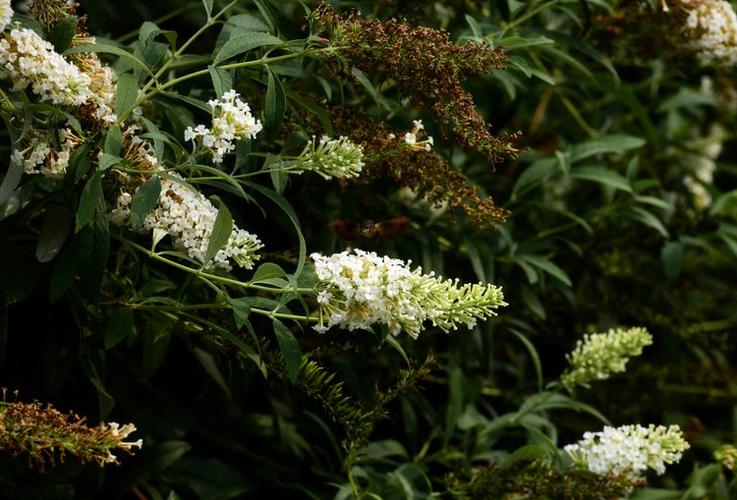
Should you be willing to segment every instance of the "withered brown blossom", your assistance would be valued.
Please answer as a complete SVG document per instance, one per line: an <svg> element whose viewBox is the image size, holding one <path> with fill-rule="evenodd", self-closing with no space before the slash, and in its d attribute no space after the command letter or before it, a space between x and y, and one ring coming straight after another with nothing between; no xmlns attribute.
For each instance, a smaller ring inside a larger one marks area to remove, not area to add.
<svg viewBox="0 0 737 500"><path fill-rule="evenodd" d="M369 75L381 75L394 81L399 91L408 96L415 105L431 110L442 126L453 134L462 145L482 153L494 163L505 157L514 157L518 152L513 143L517 133L507 137L498 137L491 134L488 126L476 107L471 94L463 88L462 81L469 76L483 74L495 69L503 68L506 58L503 50L492 48L489 44L468 43L458 46L451 41L447 32L426 27L414 27L405 21L362 19L356 13L341 15L327 5L321 5L313 11L309 18L315 35L327 37L332 45L341 48L338 57L346 58L339 68L349 73L353 65Z"/></svg>
<svg viewBox="0 0 737 500"><path fill-rule="evenodd" d="M506 210L496 206L490 197L481 197L478 186L472 185L462 173L451 169L444 157L423 148L409 147L401 137L397 137L389 126L344 108L332 107L329 112L337 133L347 136L354 142L361 145L364 151L364 168L358 182L370 182L384 178L389 178L398 185L412 189L420 197L424 197L432 204L438 206L447 202L451 208L462 210L473 225L481 229L495 227L505 221L511 214Z"/></svg>
<svg viewBox="0 0 737 500"><path fill-rule="evenodd" d="M130 454L133 447L142 447L142 441L128 442L124 440L137 429L131 424L120 426L114 423L102 423L94 427L87 426L84 419L73 413L62 413L50 405L44 405L40 403L2 402L0 406L0 452L8 453L14 456L25 456L32 466L43 469L46 464L52 465L64 461L67 455L75 456L84 463L91 462L101 466L111 463L118 463L117 458L111 451L120 450Z"/></svg>

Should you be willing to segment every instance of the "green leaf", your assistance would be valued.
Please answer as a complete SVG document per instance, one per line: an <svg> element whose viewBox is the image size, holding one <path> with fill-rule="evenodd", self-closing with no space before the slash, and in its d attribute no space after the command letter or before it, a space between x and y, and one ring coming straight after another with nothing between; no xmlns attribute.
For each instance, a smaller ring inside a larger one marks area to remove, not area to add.
<svg viewBox="0 0 737 500"><path fill-rule="evenodd" d="M104 340L105 349L111 349L127 338L135 333L135 324L134 313L132 309L124 308L120 308L113 311L108 318L105 329Z"/></svg>
<svg viewBox="0 0 737 500"><path fill-rule="evenodd" d="M377 90L365 74L358 68L354 67L351 72L354 78L359 82L378 105L391 112L392 107L388 100Z"/></svg>
<svg viewBox="0 0 737 500"><path fill-rule="evenodd" d="M76 16L67 16L58 21L54 25L49 31L46 37L47 41L51 42L57 52L64 52L71 44L73 38L77 31L78 19Z"/></svg>
<svg viewBox="0 0 737 500"><path fill-rule="evenodd" d="M15 162L11 162L7 172L4 177L2 182L0 185L0 208L10 198L20 183L24 172L24 169L22 163Z"/></svg>
<svg viewBox="0 0 737 500"><path fill-rule="evenodd" d="M600 154L607 153L621 153L633 149L642 147L647 141L639 137L626 135L608 135L573 146L570 151L571 157L571 163Z"/></svg>
<svg viewBox="0 0 737 500"><path fill-rule="evenodd" d="M131 203L131 209L130 216L131 226L133 230L138 230L142 225L147 214L157 206L161 190L161 181L157 175L152 175L144 184L137 189Z"/></svg>
<svg viewBox="0 0 737 500"><path fill-rule="evenodd" d="M214 1L215 0L202 0L203 5L205 9L208 19L209 20L212 16L212 12Z"/></svg>
<svg viewBox="0 0 737 500"><path fill-rule="evenodd" d="M533 344L520 332L514 329L509 329L523 344L527 350L533 362L533 365L535 369L538 386L538 391L542 393L543 385L543 378L542 365L538 354Z"/></svg>
<svg viewBox="0 0 737 500"><path fill-rule="evenodd" d="M267 67L268 73L268 84L265 99L265 115L264 134L268 142L272 141L275 137L283 121L286 108L286 98L283 87L279 78L270 67Z"/></svg>
<svg viewBox="0 0 737 500"><path fill-rule="evenodd" d="M531 255L517 254L516 259L530 264L535 267L536 267L554 277L570 287L573 285L566 273L562 269L552 262L540 256Z"/></svg>
<svg viewBox="0 0 737 500"><path fill-rule="evenodd" d="M670 281L674 281L680 276L684 251L684 247L683 243L676 241L669 241L663 247L661 253L661 260L666 278Z"/></svg>
<svg viewBox="0 0 737 500"><path fill-rule="evenodd" d="M71 215L65 206L58 205L50 205L46 211L43 224L36 249L36 257L39 262L44 263L48 262L54 259L60 251L68 237L71 227Z"/></svg>
<svg viewBox="0 0 737 500"><path fill-rule="evenodd" d="M268 33L256 32L240 32L238 34L227 41L219 50L213 62L216 66L227 60L245 53L260 47L279 45L284 43L282 40Z"/></svg>
<svg viewBox="0 0 737 500"><path fill-rule="evenodd" d="M138 97L138 79L133 75L129 73L124 73L118 76L118 81L116 89L115 102L115 108L116 114L120 117L127 116L136 102ZM106 148L106 152L113 154L119 154L119 151L114 153Z"/></svg>
<svg viewBox="0 0 737 500"><path fill-rule="evenodd" d="M258 267L250 281L250 283L257 283L260 281L268 279L286 277L286 273L279 265L272 263L266 263L262 264Z"/></svg>
<svg viewBox="0 0 737 500"><path fill-rule="evenodd" d="M588 180L612 187L621 190L631 193L633 192L631 187L627 179L617 172L607 168L595 166L582 166L574 169L571 173L571 177L575 178Z"/></svg>
<svg viewBox="0 0 737 500"><path fill-rule="evenodd" d="M103 193L101 181L101 176L99 173L92 176L88 181L82 191L76 215L75 233L78 232L92 221L95 215L95 211L99 200L103 200Z"/></svg>
<svg viewBox="0 0 737 500"><path fill-rule="evenodd" d="M116 46L97 42L99 43L92 44L80 45L66 50L64 53L66 55L76 53L107 53L119 56L132 63L152 77L155 77L148 65L125 50Z"/></svg>
<svg viewBox="0 0 737 500"><path fill-rule="evenodd" d="M104 148L104 152L115 157L119 156L121 150L122 140L122 133L120 129L117 125L113 125L107 132L105 136Z"/></svg>
<svg viewBox="0 0 737 500"><path fill-rule="evenodd" d="M213 258L227 242L232 234L233 222L231 214L226 205L221 202L219 206L218 213L215 220L205 256L205 263L210 262Z"/></svg>
<svg viewBox="0 0 737 500"><path fill-rule="evenodd" d="M278 33L278 18L277 13L272 0L253 0L259 11L269 26L270 30L275 33Z"/></svg>
<svg viewBox="0 0 737 500"><path fill-rule="evenodd" d="M195 347L191 350L205 370L223 391L229 400L233 400L230 388L218 366L216 359L211 353L199 348Z"/></svg>
<svg viewBox="0 0 737 500"><path fill-rule="evenodd" d="M445 416L445 439L448 440L456 426L463 409L464 397L464 378L462 370L458 366L454 366L450 371L448 388L449 392L448 404Z"/></svg>
<svg viewBox="0 0 737 500"><path fill-rule="evenodd" d="M272 318L274 331L281 352L284 358L288 374L291 382L295 384L302 362L302 352L298 341L291 331L277 318Z"/></svg>
<svg viewBox="0 0 737 500"><path fill-rule="evenodd" d="M638 206L629 207L628 214L629 217L642 223L654 229L667 239L669 235L668 231L662 222L652 213Z"/></svg>
<svg viewBox="0 0 737 500"><path fill-rule="evenodd" d="M230 72L221 68L210 66L208 69L213 83L213 87L218 98L222 98L224 93L233 88L233 78Z"/></svg>

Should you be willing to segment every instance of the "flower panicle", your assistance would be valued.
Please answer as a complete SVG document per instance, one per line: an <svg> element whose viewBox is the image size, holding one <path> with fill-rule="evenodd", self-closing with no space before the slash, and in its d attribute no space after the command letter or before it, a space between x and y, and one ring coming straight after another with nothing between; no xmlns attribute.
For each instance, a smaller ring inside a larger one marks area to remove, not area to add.
<svg viewBox="0 0 737 500"><path fill-rule="evenodd" d="M72 412L64 414L50 405L43 405L38 402L29 403L13 402L0 406L0 450L15 456L26 455L32 465L42 469L47 464L55 465L58 461L63 462L67 455L75 456L83 462L93 462L100 466L112 463L118 463L118 457L112 452L121 451L130 454L136 448L141 448L143 444L142 439L131 441L126 439L137 429L133 424L102 423L94 427L88 426L82 418Z"/></svg>
<svg viewBox="0 0 737 500"><path fill-rule="evenodd" d="M209 268L220 268L226 270L232 270L231 259L241 268L250 269L259 258L258 252L263 246L258 237L234 225L231 234L224 247L220 249L210 261L205 260L218 210L202 193L184 185L184 179L178 174L169 171L166 178L160 178L161 188L157 206L145 216L140 232L159 232L170 236L175 247L186 252L190 257L199 261ZM119 195L116 206L110 214L111 221L118 226L129 223L133 196L130 192L124 192Z"/></svg>
<svg viewBox="0 0 737 500"><path fill-rule="evenodd" d="M665 472L665 466L680 461L683 452L691 447L685 440L679 426L673 425L666 427L661 425L657 426L650 424L647 428L640 425L626 425L618 427L605 426L602 431L584 433L583 439L574 444L566 445L564 449L576 464L598 474L616 476L623 475L638 478L649 469L653 469L659 476Z"/></svg>
<svg viewBox="0 0 737 500"><path fill-rule="evenodd" d="M570 391L577 386L588 388L592 382L609 378L612 374L624 372L629 358L640 355L644 347L652 344L652 337L645 328L637 327L626 329L611 329L605 333L586 334L583 339L578 341L574 350L566 356L570 366L561 377L561 382L566 389Z"/></svg>
<svg viewBox="0 0 737 500"><path fill-rule="evenodd" d="M496 315L496 309L506 305L501 288L491 285L473 284L459 285L458 280L441 279L433 273L423 274L421 268L410 269L412 263L357 249L327 256L312 253L318 285L318 324L314 328L322 333L334 326L350 330L368 329L375 324L384 325L394 336L403 331L414 338L418 337L427 321L447 333L461 326L472 328L478 321Z"/></svg>

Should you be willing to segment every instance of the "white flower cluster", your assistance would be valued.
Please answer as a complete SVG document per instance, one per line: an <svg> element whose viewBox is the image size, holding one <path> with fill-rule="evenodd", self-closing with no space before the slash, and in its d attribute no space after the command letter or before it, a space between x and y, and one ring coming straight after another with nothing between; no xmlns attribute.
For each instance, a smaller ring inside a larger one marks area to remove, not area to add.
<svg viewBox="0 0 737 500"><path fill-rule="evenodd" d="M696 52L699 58L708 63L714 63L731 66L737 64L737 17L730 3L724 0L680 0L682 6L688 10L684 31L689 40L687 47Z"/></svg>
<svg viewBox="0 0 737 500"><path fill-rule="evenodd" d="M255 138L258 132L262 130L262 123L253 117L249 105L240 99L238 93L231 89L223 94L222 100L210 100L209 104L212 109L212 129L201 124L194 127L189 127L185 130L184 137L185 141L201 141L202 145L212 151L213 162L222 163L224 155L235 150L235 141L248 138Z"/></svg>
<svg viewBox="0 0 737 500"><path fill-rule="evenodd" d="M229 259L234 260L241 268L250 269L258 258L257 252L263 246L257 236L235 226L225 246L219 250L210 262L205 262L206 253L217 214L217 209L203 194L186 186L181 182L162 178L158 205L144 219L141 232L154 231L162 231L171 236L175 247L184 251L191 257L208 266L231 270ZM116 207L111 214L111 221L118 225L125 225L129 220L133 196L125 191L119 196ZM168 176L183 180L178 174L169 172Z"/></svg>
<svg viewBox="0 0 737 500"><path fill-rule="evenodd" d="M54 51L54 47L29 28L14 29L0 40L0 65L9 72L14 84L14 90L21 90L31 85L34 92L44 101L58 105L81 106L94 97L90 89L92 78L83 72L76 66Z"/></svg>
<svg viewBox="0 0 737 500"><path fill-rule="evenodd" d="M706 186L713 184L714 174L717 168L716 161L722 150L725 133L719 125L712 127L707 135L692 144L695 153L686 155L683 160L691 170L691 174L683 178L684 184L691 194L697 208L703 210L711 205L712 197Z"/></svg>
<svg viewBox="0 0 737 500"><path fill-rule="evenodd" d="M5 30L5 29L11 21L13 15L13 11L11 7L11 0L0 0L0 32Z"/></svg>
<svg viewBox="0 0 737 500"><path fill-rule="evenodd" d="M109 433L112 442L110 448L120 448L129 451L135 447L141 449L143 445L143 440L139 439L135 441L128 442L124 441L128 436L137 430L134 424L126 424L122 426L115 422L111 422L107 424L102 423L102 427ZM108 450L108 454L106 461L110 463L114 463L117 461L117 457Z"/></svg>
<svg viewBox="0 0 737 500"><path fill-rule="evenodd" d="M393 335L397 335L403 330L415 339L422 330L424 321L428 321L445 332L457 329L459 324L472 328L478 320L496 315L495 309L506 305L501 288L492 285L472 284L459 285L457 280L444 280L432 274L422 274L421 268L410 270L408 262L356 249L352 252L345 251L331 256L312 254L318 285L319 324L314 328L321 333L334 326L350 330L370 328L374 324L385 325Z"/></svg>
<svg viewBox="0 0 737 500"><path fill-rule="evenodd" d="M645 328L636 327L628 329L610 329L607 333L586 334L584 339L578 341L574 350L566 356L569 363L569 368L561 377L561 382L566 389L570 390L577 386L589 387L592 381L608 379L612 374L625 371L626 364L630 357L640 355L644 347L652 344L652 337Z"/></svg>
<svg viewBox="0 0 737 500"><path fill-rule="evenodd" d="M665 465L678 462L682 458L682 453L690 447L683 437L681 430L677 425L665 426L654 426L627 425L618 427L605 426L601 432L586 432L581 440L564 448L576 463L599 475L624 475L637 479L650 467L659 475L665 473Z"/></svg>
<svg viewBox="0 0 737 500"><path fill-rule="evenodd" d="M14 150L11 156L11 164L21 165L27 174L40 174L52 178L61 178L66 174L71 156L81 141L70 128L60 129L60 137L61 149L57 151L50 146L48 141L32 133L29 146L22 150Z"/></svg>
<svg viewBox="0 0 737 500"><path fill-rule="evenodd" d="M332 178L353 178L359 176L364 166L362 147L353 143L347 138L342 136L337 139L332 139L327 136L322 136L318 142L314 135L295 162L295 166L299 173L303 171L314 171L326 179Z"/></svg>

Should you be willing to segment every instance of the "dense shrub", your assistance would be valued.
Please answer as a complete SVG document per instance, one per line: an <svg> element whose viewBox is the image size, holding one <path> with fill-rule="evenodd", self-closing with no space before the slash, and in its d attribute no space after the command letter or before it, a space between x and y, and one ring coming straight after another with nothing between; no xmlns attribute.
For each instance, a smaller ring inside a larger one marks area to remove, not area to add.
<svg viewBox="0 0 737 500"><path fill-rule="evenodd" d="M737 19L730 3L719 0L340 1L210 0L194 1L0 0L0 136L0 388L0 496L10 498L395 498L728 499L737 496L733 467L737 456L737 300L737 174L735 65L737 61Z"/></svg>

